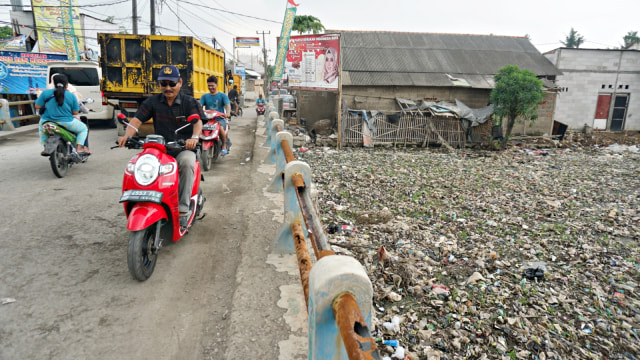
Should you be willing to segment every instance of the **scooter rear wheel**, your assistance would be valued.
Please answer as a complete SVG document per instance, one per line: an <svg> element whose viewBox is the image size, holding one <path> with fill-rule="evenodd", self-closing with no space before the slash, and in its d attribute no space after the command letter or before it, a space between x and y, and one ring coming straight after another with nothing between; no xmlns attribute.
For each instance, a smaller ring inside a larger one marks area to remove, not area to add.
<svg viewBox="0 0 640 360"><path fill-rule="evenodd" d="M131 232L130 235L127 254L129 271L134 278L140 281L144 281L152 275L156 264L157 257L157 253L154 253L153 248L156 223L143 230L135 231Z"/></svg>
<svg viewBox="0 0 640 360"><path fill-rule="evenodd" d="M69 159L68 161L69 154L69 150L64 140L60 139L54 152L50 156L50 164L53 172L58 178L62 178L66 175L69 165Z"/></svg>

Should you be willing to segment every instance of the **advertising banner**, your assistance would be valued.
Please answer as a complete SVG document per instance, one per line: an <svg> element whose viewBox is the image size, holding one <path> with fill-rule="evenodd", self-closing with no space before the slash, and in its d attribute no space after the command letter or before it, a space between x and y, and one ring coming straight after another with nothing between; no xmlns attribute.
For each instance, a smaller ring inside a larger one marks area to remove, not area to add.
<svg viewBox="0 0 640 360"><path fill-rule="evenodd" d="M259 38L260 37L236 37L235 40L235 46L238 47L243 47L258 46L260 45Z"/></svg>
<svg viewBox="0 0 640 360"><path fill-rule="evenodd" d="M5 40L1 40L0 43L0 51L14 51L25 52L26 48L25 35L21 35L11 39Z"/></svg>
<svg viewBox="0 0 640 360"><path fill-rule="evenodd" d="M234 69L234 73L241 76L241 84L239 85L242 93L245 93L246 89L245 78L246 78L245 71L245 67L237 66Z"/></svg>
<svg viewBox="0 0 640 360"><path fill-rule="evenodd" d="M340 34L320 34L318 35L309 35L293 36L290 38L285 65L285 72L287 75L289 87L310 88L332 90L338 90L339 69L340 57L339 51L340 47Z"/></svg>
<svg viewBox="0 0 640 360"><path fill-rule="evenodd" d="M0 93L11 94L35 94L40 91L45 89L47 84L47 63L53 61L62 61L67 60L67 56L62 54L58 55L26 52L20 52L0 51Z"/></svg>
<svg viewBox="0 0 640 360"><path fill-rule="evenodd" d="M295 16L297 7L293 6L286 9L285 16L282 29L281 34L279 38L278 46L276 58L274 69L274 75L272 79L273 80L277 81L281 80L283 76L284 66L288 45L289 39Z"/></svg>
<svg viewBox="0 0 640 360"><path fill-rule="evenodd" d="M41 52L67 54L69 60L80 60L80 50L84 50L84 45L82 39L81 23L78 9L76 6L77 0L31 0L34 16L38 37L38 45Z"/></svg>

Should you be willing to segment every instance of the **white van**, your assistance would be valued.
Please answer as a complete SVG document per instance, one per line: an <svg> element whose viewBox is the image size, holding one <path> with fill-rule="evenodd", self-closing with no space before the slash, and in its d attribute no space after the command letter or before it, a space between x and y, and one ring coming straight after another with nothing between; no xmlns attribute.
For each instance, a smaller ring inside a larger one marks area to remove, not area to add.
<svg viewBox="0 0 640 360"><path fill-rule="evenodd" d="M90 101L84 105L89 109L89 114L80 114L85 116L90 120L97 120L106 121L109 127L115 128L117 123L117 113L112 105L107 103L100 88L101 77L101 69L97 62L85 61L57 61L48 63L47 80L48 84L51 80L52 75L58 73L66 75L70 84L74 86L84 99L92 99L93 102Z"/></svg>

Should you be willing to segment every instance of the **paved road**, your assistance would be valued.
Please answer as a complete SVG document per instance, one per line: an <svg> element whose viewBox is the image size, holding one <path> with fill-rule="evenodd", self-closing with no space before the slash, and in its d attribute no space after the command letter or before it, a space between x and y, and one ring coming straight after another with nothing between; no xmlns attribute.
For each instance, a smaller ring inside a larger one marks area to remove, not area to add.
<svg viewBox="0 0 640 360"><path fill-rule="evenodd" d="M109 150L116 138L116 129L92 127L90 138L93 155L88 162L71 168L64 179L54 177L46 158L42 158L34 125L11 133L0 131L0 275L0 297L16 300L0 306L0 359L306 359L306 316L295 258L272 253L273 243L282 220L282 194L268 194L264 190L273 177L275 166L263 162L267 157L261 121L256 121L253 108L246 108L246 118L233 119L231 134L233 145L230 155L220 160L206 174L202 185L206 198L205 219L195 225L187 237L162 248L153 277L142 283L130 278L126 261L128 234L122 207L118 204L123 168L135 151L123 149Z"/></svg>

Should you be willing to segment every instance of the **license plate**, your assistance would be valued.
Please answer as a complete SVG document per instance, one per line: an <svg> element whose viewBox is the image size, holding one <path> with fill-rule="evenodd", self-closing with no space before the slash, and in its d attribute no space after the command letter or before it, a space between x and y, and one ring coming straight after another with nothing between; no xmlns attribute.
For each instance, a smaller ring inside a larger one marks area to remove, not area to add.
<svg viewBox="0 0 640 360"><path fill-rule="evenodd" d="M119 201L120 203L125 202L144 202L161 203L162 198L164 193L155 191L147 190L126 190L122 195Z"/></svg>

